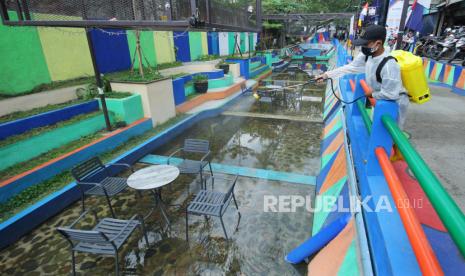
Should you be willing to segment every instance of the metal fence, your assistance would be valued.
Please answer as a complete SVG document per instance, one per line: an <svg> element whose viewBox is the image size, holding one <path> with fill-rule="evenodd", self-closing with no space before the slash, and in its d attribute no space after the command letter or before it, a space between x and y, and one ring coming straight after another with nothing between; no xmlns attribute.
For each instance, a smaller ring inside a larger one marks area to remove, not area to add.
<svg viewBox="0 0 465 276"><path fill-rule="evenodd" d="M160 26L171 27L181 27L212 28L236 30L257 30L256 17L257 3L261 0L243 0L239 1L233 0L0 0L0 10L4 24L10 25L62 26L79 27L103 27L107 26L132 27L144 26L156 28ZM194 14L198 17L194 24L191 18Z"/></svg>

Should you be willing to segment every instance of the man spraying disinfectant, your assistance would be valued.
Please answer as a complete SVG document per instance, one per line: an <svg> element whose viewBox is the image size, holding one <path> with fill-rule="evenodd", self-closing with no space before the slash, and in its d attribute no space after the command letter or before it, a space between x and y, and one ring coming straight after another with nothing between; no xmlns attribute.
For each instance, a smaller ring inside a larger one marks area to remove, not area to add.
<svg viewBox="0 0 465 276"><path fill-rule="evenodd" d="M399 127L403 129L406 117L406 113L409 105L409 97L402 83L400 66L396 61L384 48L384 43L386 39L386 28L378 25L371 25L364 30L358 39L352 43L356 46L361 46L361 53L350 63L346 65L327 72L315 77L318 82L329 78L333 79L348 74L352 74L365 73L367 83L372 89L372 93L365 96L371 96L376 99L385 100L395 100L399 105Z"/></svg>

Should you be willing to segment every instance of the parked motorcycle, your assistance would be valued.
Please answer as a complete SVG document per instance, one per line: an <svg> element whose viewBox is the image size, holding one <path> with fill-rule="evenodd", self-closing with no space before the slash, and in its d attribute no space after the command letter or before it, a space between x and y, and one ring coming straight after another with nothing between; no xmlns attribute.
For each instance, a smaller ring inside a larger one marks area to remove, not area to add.
<svg viewBox="0 0 465 276"><path fill-rule="evenodd" d="M452 63L453 60L457 59L458 56L462 56L462 66L465 66L465 34L462 34L458 40L455 45L455 52L452 56L448 61L448 63Z"/></svg>
<svg viewBox="0 0 465 276"><path fill-rule="evenodd" d="M425 57L432 58L435 54L436 44L439 39L440 38L432 35L428 35L430 36L425 36L419 39L417 42L414 50L414 54Z"/></svg>
<svg viewBox="0 0 465 276"><path fill-rule="evenodd" d="M444 57L453 52L455 48L455 45L458 40L455 36L454 34L451 34L447 36L444 41L435 43L437 44L436 49L438 49L438 53L434 58L435 60L439 60Z"/></svg>

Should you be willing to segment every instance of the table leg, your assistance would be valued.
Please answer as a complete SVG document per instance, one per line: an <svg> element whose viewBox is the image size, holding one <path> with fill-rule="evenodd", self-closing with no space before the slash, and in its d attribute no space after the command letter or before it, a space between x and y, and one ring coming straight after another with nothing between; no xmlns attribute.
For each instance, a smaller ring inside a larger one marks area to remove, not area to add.
<svg viewBox="0 0 465 276"><path fill-rule="evenodd" d="M165 222L169 229L171 229L171 224L168 218L166 211L166 205L163 201L161 197L161 193L160 190L154 190L156 191L152 191L152 192L154 196L156 207L158 207Z"/></svg>

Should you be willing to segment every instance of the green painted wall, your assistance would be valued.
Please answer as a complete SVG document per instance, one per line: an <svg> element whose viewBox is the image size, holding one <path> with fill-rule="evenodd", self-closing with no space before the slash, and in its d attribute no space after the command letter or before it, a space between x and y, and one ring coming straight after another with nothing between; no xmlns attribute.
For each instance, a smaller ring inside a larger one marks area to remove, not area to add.
<svg viewBox="0 0 465 276"><path fill-rule="evenodd" d="M234 83L232 75L227 74L225 77L217 79L212 79L208 80L209 85L209 89L224 88L229 86L233 84Z"/></svg>
<svg viewBox="0 0 465 276"><path fill-rule="evenodd" d="M126 98L122 99L118 99L106 98L106 102L108 110L114 113L115 120L121 120L127 123L125 124L130 124L144 117L141 96L136 94ZM100 105L100 99L99 102Z"/></svg>
<svg viewBox="0 0 465 276"><path fill-rule="evenodd" d="M143 56L142 57L143 64L146 68L146 66L155 66L157 63L155 48L154 32L150 31L141 31L140 36L140 40L142 52ZM135 31L127 31L128 35L127 35L130 54L132 62L134 57L136 46L136 38ZM134 65L135 68L139 68L139 59L137 53L136 55ZM149 65L147 63L148 60Z"/></svg>
<svg viewBox="0 0 465 276"><path fill-rule="evenodd" d="M233 32L229 32L228 35L228 47L230 56L232 54L233 54L235 46L235 38L234 40L235 33ZM237 53L237 50L236 51Z"/></svg>
<svg viewBox="0 0 465 276"><path fill-rule="evenodd" d="M53 28L41 28L37 28L45 58L52 81L58 81L76 78L87 75L89 76L93 75L93 68L86 36L85 30L72 28L73 29L67 29L64 33L61 29Z"/></svg>
<svg viewBox="0 0 465 276"><path fill-rule="evenodd" d="M105 122L103 114L99 114L94 117L89 118L85 120L80 121L73 124L54 129L49 131L32 137L28 139L19 141L13 144L0 148L0 171L18 163L23 162L40 155L53 149L61 146L85 136L105 128ZM22 154L18 154L19 151Z"/></svg>
<svg viewBox="0 0 465 276"><path fill-rule="evenodd" d="M241 52L245 53L246 51L246 34L244 33L240 33L240 46Z"/></svg>
<svg viewBox="0 0 465 276"><path fill-rule="evenodd" d="M261 61L258 61L254 62L249 62L249 71L252 71L257 68L261 66L262 65ZM271 67L271 64L270 65Z"/></svg>
<svg viewBox="0 0 465 276"><path fill-rule="evenodd" d="M249 33L249 42L248 40L249 46L249 50L251 51L255 51L254 37L254 33Z"/></svg>
<svg viewBox="0 0 465 276"><path fill-rule="evenodd" d="M189 43L191 60L197 60L200 56L204 55L203 51L202 42L202 36L200 32L190 32L188 33L189 37Z"/></svg>
<svg viewBox="0 0 465 276"><path fill-rule="evenodd" d="M185 96L188 96L194 94L195 92L193 85L194 84L189 84L191 85L186 85L185 88Z"/></svg>
<svg viewBox="0 0 465 276"><path fill-rule="evenodd" d="M201 32L202 46L203 55L208 55L208 47L207 32Z"/></svg>
<svg viewBox="0 0 465 276"><path fill-rule="evenodd" d="M265 53L266 63L269 67L270 66L272 65L272 58L273 60L272 55L271 53Z"/></svg>
<svg viewBox="0 0 465 276"><path fill-rule="evenodd" d="M0 65L1 70L0 77L0 93L12 95L29 90L42 83L49 83L51 79L47 66L45 58L43 54L40 39L36 28L26 27L19 28L15 27L8 27L0 24L0 54L1 52ZM9 13L13 20L16 13Z"/></svg>
<svg viewBox="0 0 465 276"><path fill-rule="evenodd" d="M361 275L359 269L358 265L359 265L357 253L357 247L355 239L354 239L348 249L341 265L338 272L338 276L354 276Z"/></svg>
<svg viewBox="0 0 465 276"><path fill-rule="evenodd" d="M155 31L153 36L154 40L155 51L156 55L156 59L158 63L164 63L171 62L175 61L174 44L173 37L173 33L169 31Z"/></svg>

